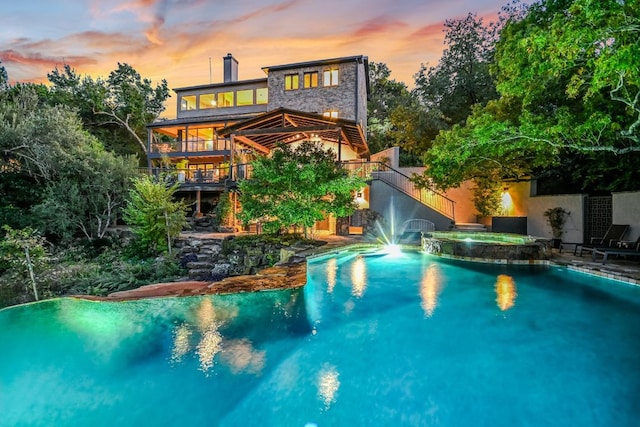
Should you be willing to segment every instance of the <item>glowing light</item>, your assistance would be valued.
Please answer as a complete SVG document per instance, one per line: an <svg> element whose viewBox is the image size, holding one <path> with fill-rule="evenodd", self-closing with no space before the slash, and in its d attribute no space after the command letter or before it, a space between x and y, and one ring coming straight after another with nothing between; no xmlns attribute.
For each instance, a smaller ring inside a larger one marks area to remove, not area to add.
<svg viewBox="0 0 640 427"><path fill-rule="evenodd" d="M499 308L503 311L505 311L511 308L515 305L515 300L517 296L516 288L516 284L514 280L511 276L505 275L499 275L496 282L495 286L496 298L496 302Z"/></svg>
<svg viewBox="0 0 640 427"><path fill-rule="evenodd" d="M327 366L319 373L318 380L318 395L323 402L326 408L336 401L336 394L340 386L339 374L334 366Z"/></svg>
<svg viewBox="0 0 640 427"><path fill-rule="evenodd" d="M352 295L353 295L359 298L364 294L367 284L366 265L364 257L357 257L355 261L352 266L351 274L352 288Z"/></svg>
<svg viewBox="0 0 640 427"><path fill-rule="evenodd" d="M420 289L421 305L426 317L431 317L438 303L438 297L440 290L440 284L441 280L440 271L436 265L432 265L426 270L422 279Z"/></svg>
<svg viewBox="0 0 640 427"><path fill-rule="evenodd" d="M507 215L511 215L513 212L514 207L513 204L513 200L509 192L508 193L508 188L505 188L501 198L501 214L506 216Z"/></svg>
<svg viewBox="0 0 640 427"><path fill-rule="evenodd" d="M384 248L387 253L392 257L398 257L402 256L402 251L400 246L396 244L389 244L384 246Z"/></svg>
<svg viewBox="0 0 640 427"><path fill-rule="evenodd" d="M332 293L334 288L336 284L338 266L337 265L337 259L335 258L328 259L326 272L327 274L327 292Z"/></svg>

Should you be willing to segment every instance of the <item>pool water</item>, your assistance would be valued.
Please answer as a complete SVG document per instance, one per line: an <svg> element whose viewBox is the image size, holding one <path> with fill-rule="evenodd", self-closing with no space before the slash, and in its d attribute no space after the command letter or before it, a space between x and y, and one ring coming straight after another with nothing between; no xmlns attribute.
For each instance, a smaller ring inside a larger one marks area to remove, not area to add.
<svg viewBox="0 0 640 427"><path fill-rule="evenodd" d="M69 299L54 300L0 311L0 425L114 425L329 426L342 425L479 426L637 426L636 410L640 404L640 288L553 268L492 266L441 260L421 253L405 253L400 256L363 256L347 253L309 262L308 283L303 289L235 295L157 299L123 303L100 303Z"/></svg>

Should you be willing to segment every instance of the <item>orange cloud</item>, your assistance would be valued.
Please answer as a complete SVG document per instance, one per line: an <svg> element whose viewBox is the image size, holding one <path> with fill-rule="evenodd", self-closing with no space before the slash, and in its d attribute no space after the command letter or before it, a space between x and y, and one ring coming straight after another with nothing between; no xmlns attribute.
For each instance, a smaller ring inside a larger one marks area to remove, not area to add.
<svg viewBox="0 0 640 427"><path fill-rule="evenodd" d="M366 21L361 24L358 29L352 32L351 36L358 38L364 38L373 36L406 27L406 24L401 21L389 19L388 17L380 16Z"/></svg>

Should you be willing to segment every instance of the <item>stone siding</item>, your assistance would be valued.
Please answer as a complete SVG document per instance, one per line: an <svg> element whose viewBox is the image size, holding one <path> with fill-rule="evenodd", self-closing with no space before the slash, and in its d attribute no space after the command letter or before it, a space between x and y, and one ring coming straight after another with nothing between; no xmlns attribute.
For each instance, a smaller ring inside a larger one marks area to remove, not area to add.
<svg viewBox="0 0 640 427"><path fill-rule="evenodd" d="M268 83L269 97L269 110L273 110L281 107L316 114L320 114L330 110L338 110L339 118L350 120L357 120L362 119L356 110L357 106L356 98L357 90L356 83L363 79L358 76L359 68L365 67L354 62L348 62L329 66L315 66L281 70L269 71ZM337 66L339 70L339 84L335 86L323 87L323 71ZM318 87L312 88L304 88L304 72L318 72ZM297 74L299 78L299 89L293 90L285 90L284 80L286 75ZM366 114L363 121L366 125Z"/></svg>

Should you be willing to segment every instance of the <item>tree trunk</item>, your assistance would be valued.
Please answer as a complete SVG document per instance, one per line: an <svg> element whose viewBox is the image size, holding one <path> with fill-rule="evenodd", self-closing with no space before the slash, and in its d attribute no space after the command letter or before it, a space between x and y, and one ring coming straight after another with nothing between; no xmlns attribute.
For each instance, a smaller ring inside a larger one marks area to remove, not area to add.
<svg viewBox="0 0 640 427"><path fill-rule="evenodd" d="M27 265L28 270L33 289L34 296L36 301L38 301L39 300L38 295L37 288L33 271L33 266L31 261L28 246L23 249L25 250L25 254Z"/></svg>

